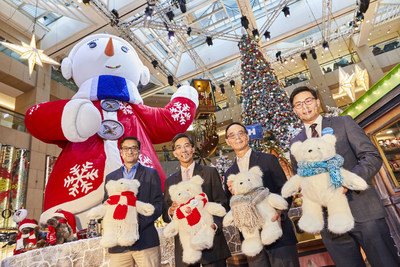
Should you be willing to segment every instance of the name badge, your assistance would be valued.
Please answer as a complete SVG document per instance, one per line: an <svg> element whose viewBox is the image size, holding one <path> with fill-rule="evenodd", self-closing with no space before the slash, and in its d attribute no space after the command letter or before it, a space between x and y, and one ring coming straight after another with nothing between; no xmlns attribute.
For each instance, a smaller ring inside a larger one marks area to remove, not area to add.
<svg viewBox="0 0 400 267"><path fill-rule="evenodd" d="M331 134L335 133L334 132L334 130L332 128L328 127L324 128L322 131L322 135Z"/></svg>

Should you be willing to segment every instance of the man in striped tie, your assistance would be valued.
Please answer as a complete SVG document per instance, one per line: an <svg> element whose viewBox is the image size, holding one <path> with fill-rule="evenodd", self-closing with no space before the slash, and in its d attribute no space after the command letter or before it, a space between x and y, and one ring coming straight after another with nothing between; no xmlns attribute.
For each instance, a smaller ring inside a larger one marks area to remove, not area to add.
<svg viewBox="0 0 400 267"><path fill-rule="evenodd" d="M386 213L375 189L372 185L372 180L382 165L382 159L378 151L364 131L350 116L329 117L323 117L319 114L320 102L314 89L304 86L294 89L290 97L290 101L296 114L304 122L304 129L293 139L291 143L321 136L328 133L334 134L337 139L335 152L344 158L344 168L355 173L366 180L370 186L366 191L358 192L343 188L343 192L347 195L352 213L355 220L355 227L350 231L342 235L332 234L325 228L321 233L322 239L336 266L341 267L366 266L360 250L361 245L371 266L400 266L400 259L389 229L385 219ZM297 170L297 163L291 154L291 160L294 174Z"/></svg>

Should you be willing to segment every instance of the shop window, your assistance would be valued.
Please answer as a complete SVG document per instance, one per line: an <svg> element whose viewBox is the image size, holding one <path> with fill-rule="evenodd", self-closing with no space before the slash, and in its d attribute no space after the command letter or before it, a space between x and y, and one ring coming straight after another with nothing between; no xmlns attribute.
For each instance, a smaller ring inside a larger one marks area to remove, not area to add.
<svg viewBox="0 0 400 267"><path fill-rule="evenodd" d="M375 136L380 148L383 155L383 159L389 173L393 181L395 187L400 187L400 120L399 120L378 132Z"/></svg>

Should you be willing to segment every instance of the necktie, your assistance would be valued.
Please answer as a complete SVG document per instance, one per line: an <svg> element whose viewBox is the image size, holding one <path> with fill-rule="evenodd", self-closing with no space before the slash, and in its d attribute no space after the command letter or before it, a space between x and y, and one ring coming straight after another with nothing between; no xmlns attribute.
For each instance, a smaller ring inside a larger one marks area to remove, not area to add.
<svg viewBox="0 0 400 267"><path fill-rule="evenodd" d="M189 171L191 170L187 168L187 170L186 168L183 172L183 175L182 180L185 181L189 180L190 178Z"/></svg>
<svg viewBox="0 0 400 267"><path fill-rule="evenodd" d="M316 129L317 124L315 123L311 125L310 126L311 132L311 136L314 137L319 137L319 135Z"/></svg>

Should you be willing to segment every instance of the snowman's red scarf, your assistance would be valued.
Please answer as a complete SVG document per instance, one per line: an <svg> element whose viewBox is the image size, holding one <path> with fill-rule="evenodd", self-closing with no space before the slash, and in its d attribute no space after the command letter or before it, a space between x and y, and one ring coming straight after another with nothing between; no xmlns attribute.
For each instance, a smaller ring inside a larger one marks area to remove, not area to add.
<svg viewBox="0 0 400 267"><path fill-rule="evenodd" d="M128 206L131 206L136 207L136 204L137 198L134 194L134 192L129 191L125 191L120 194L121 195L116 195L110 196L108 200L105 202L110 205L117 205L117 207L116 207L113 215L113 219L120 220L121 220L125 219L128 211ZM127 205L123 204L119 204L119 203L121 196L123 196L127 198Z"/></svg>
<svg viewBox="0 0 400 267"><path fill-rule="evenodd" d="M47 243L51 245L56 243L56 232L54 227L50 225L48 225L48 229L49 231L47 235ZM65 219L59 219L58 221L61 223L66 224L67 222L67 220Z"/></svg>
<svg viewBox="0 0 400 267"><path fill-rule="evenodd" d="M186 218L187 221L189 226L191 226L195 225L200 221L201 217L201 215L197 207L192 209L190 213L187 215L186 216L182 210L185 210L186 208L185 206L189 204L190 204L191 201L195 199L195 197L194 197L184 204L182 204L178 207L176 211L176 215L179 220L182 219ZM198 204L202 204L203 206L204 207L208 201L206 195L203 193L199 194L200 197L201 195L201 202Z"/></svg>

